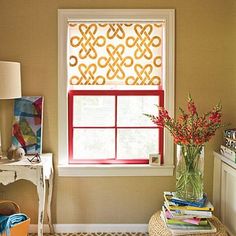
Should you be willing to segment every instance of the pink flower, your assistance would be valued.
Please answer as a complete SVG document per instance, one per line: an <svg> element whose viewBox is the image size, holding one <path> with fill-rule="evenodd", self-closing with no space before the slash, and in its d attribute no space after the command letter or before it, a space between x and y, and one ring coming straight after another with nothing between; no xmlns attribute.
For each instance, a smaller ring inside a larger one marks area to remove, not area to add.
<svg viewBox="0 0 236 236"><path fill-rule="evenodd" d="M159 116L157 116L146 114L145 115L149 117L154 123L160 127L164 127L168 129L171 133L173 137L176 144L188 145L192 145L199 146L210 140L212 136L214 136L217 129L221 127L221 113L222 107L219 105L215 106L210 112L206 113L201 116L198 115L197 109L194 102L189 95L188 100L187 112L180 108L181 114L176 120L170 117L167 110L163 107L159 108Z"/></svg>
<svg viewBox="0 0 236 236"><path fill-rule="evenodd" d="M188 111L189 111L191 115L195 115L197 112L196 111L196 107L193 101L192 100L188 102Z"/></svg>
<svg viewBox="0 0 236 236"><path fill-rule="evenodd" d="M161 115L160 117L157 117L152 121L158 126L164 127L164 119Z"/></svg>
<svg viewBox="0 0 236 236"><path fill-rule="evenodd" d="M221 114L217 112L211 112L209 118L209 120L213 122L214 123L219 123L221 120Z"/></svg>

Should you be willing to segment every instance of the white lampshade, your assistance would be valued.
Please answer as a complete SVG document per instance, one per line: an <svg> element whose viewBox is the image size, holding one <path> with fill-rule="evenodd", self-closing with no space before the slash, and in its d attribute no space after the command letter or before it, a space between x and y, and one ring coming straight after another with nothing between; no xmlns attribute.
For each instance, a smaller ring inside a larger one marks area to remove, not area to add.
<svg viewBox="0 0 236 236"><path fill-rule="evenodd" d="M21 80L20 63L16 62L0 61L0 99L10 99L17 98L21 97Z"/></svg>

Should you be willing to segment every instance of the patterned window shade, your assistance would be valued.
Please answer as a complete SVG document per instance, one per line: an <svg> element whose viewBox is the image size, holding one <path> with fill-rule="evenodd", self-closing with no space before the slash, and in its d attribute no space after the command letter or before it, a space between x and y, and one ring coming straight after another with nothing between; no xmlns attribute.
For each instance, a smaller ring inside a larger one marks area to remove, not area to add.
<svg viewBox="0 0 236 236"><path fill-rule="evenodd" d="M163 47L165 22L117 23L100 23L68 22L68 81L69 89L75 89L79 86L83 85L109 85L118 86L122 85L133 89L129 85L136 86L145 86L147 85L162 87L163 79Z"/></svg>

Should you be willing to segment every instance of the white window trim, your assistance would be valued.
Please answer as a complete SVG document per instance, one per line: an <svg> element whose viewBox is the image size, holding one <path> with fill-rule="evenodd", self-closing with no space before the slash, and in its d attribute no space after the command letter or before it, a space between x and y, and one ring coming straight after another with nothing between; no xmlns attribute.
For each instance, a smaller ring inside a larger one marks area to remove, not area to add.
<svg viewBox="0 0 236 236"><path fill-rule="evenodd" d="M164 132L164 165L160 166L140 165L89 165L76 165L68 164L68 115L67 111L68 107L67 84L67 60L67 22L75 20L92 21L125 21L130 20L147 21L164 20L166 23L167 34L166 35L166 53L165 88L165 107L173 118L174 114L174 90L175 86L174 79L174 70L175 66L174 62L175 56L175 9L59 9L58 12L58 161L59 175L62 176L155 176L173 176L174 147L173 140L169 132Z"/></svg>

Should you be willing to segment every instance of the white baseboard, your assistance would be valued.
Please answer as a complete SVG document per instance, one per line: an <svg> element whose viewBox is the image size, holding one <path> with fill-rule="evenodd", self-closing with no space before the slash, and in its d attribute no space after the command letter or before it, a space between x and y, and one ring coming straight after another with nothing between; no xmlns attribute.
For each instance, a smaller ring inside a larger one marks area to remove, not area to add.
<svg viewBox="0 0 236 236"><path fill-rule="evenodd" d="M107 232L105 233L114 232L139 232L146 233L148 230L148 225L146 224L54 224L54 229L55 233L65 233L86 232ZM31 224L29 228L29 232L32 233L37 233L37 225L35 224ZM44 227L44 233L49 233L49 226L45 224Z"/></svg>

